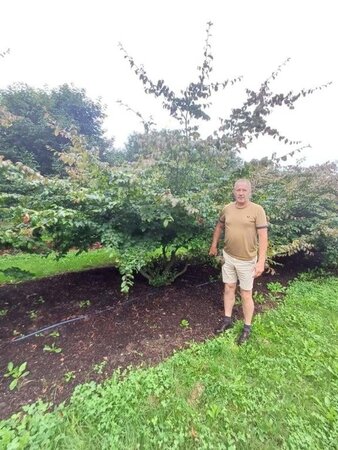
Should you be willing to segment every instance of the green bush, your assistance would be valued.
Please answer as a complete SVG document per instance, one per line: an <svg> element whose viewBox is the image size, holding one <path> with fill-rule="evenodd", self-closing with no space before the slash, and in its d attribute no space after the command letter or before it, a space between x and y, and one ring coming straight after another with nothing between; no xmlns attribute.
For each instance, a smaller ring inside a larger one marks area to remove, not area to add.
<svg viewBox="0 0 338 450"><path fill-rule="evenodd" d="M263 205L267 212L270 225L269 230L270 242L269 257L288 256L301 252L310 256L314 254L320 255L324 266L337 267L338 261L338 176L337 167L333 162L306 168L295 166L290 166L283 168L273 164L266 165L254 164L246 168L254 183L254 200Z"/></svg>

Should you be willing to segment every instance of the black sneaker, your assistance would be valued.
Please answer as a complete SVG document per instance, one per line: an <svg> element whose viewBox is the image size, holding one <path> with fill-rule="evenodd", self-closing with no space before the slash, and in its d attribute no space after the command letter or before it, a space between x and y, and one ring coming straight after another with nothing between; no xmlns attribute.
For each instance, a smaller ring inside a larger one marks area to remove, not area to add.
<svg viewBox="0 0 338 450"><path fill-rule="evenodd" d="M250 331L246 330L243 330L241 334L237 340L237 344L240 345L241 345L245 342L250 338Z"/></svg>
<svg viewBox="0 0 338 450"><path fill-rule="evenodd" d="M233 322L232 320L228 318L224 318L221 323L215 330L215 334L220 334L229 329L233 327Z"/></svg>

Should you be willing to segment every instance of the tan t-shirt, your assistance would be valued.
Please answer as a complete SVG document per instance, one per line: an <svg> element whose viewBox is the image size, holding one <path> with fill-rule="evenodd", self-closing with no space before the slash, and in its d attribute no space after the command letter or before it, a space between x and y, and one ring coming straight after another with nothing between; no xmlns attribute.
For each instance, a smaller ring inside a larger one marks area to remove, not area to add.
<svg viewBox="0 0 338 450"><path fill-rule="evenodd" d="M224 248L225 252L237 259L244 260L253 260L257 255L258 240L257 239L257 228L264 228L268 226L265 211L260 205L250 202L243 208L236 206L235 202L232 202L224 207L219 219L224 225L225 234L224 241Z"/></svg>

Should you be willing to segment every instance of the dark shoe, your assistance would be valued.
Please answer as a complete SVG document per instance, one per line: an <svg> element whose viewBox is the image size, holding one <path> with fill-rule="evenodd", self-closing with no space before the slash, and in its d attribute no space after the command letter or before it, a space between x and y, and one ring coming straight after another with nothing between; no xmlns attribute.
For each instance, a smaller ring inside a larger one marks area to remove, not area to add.
<svg viewBox="0 0 338 450"><path fill-rule="evenodd" d="M250 331L246 330L243 330L237 341L238 346L239 345L241 345L245 342L250 338Z"/></svg>
<svg viewBox="0 0 338 450"><path fill-rule="evenodd" d="M231 319L229 320L228 318L224 318L220 325L215 329L215 334L220 334L229 329L233 327L233 323Z"/></svg>

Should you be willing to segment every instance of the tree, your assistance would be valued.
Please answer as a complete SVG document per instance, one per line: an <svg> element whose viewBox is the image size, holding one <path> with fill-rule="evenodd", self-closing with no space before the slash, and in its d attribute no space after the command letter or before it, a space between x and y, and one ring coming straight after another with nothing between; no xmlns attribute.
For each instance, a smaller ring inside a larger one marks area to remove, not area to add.
<svg viewBox="0 0 338 450"><path fill-rule="evenodd" d="M16 119L11 121L11 126L6 126L0 123L0 153L5 157L15 162L21 162L45 174L54 174L60 172L59 160L54 152L61 152L69 145L69 141L60 135L56 136L50 125L51 120L59 123L62 128L69 129L75 126L81 134L87 138L89 147L96 147L102 159L109 150L112 144L103 137L102 123L105 116L100 102L94 102L87 97L85 91L66 85L66 84L50 91L41 89L36 89L25 85L19 84L0 91L0 106Z"/></svg>
<svg viewBox="0 0 338 450"><path fill-rule="evenodd" d="M205 45L203 53L204 58L201 65L198 68L198 79L194 82L192 82L178 95L167 85L163 79L153 82L142 65L137 65L134 60L126 51L120 43L120 48L135 73L143 84L145 93L149 94L162 99L163 108L169 111L170 115L177 120L184 133L186 140L197 139L200 137L198 126L193 123L199 120L210 121L210 117L206 112L210 105L210 98L212 94L220 89L225 89L228 85L232 85L241 80L241 77L221 82L208 83L209 78L212 71L212 62L213 58L209 41L211 36L210 31L212 24L210 21L207 25Z"/></svg>
<svg viewBox="0 0 338 450"><path fill-rule="evenodd" d="M79 134L85 137L89 148L93 147L98 150L100 159L104 161L106 153L111 149L112 142L107 141L103 136L103 121L105 117L104 109L100 101L94 101L88 98L84 89L80 89L64 84L50 91L51 107L50 113L55 119L58 125L63 129L68 129L72 126L76 128Z"/></svg>
<svg viewBox="0 0 338 450"><path fill-rule="evenodd" d="M287 143L287 139L269 127L266 120L272 109L280 104L290 107L302 96L310 94L313 90L303 91L299 94L273 94L268 87L281 68L262 84L258 92L247 91L248 98L240 108L236 108L214 133L206 139L201 139L196 121L210 119L206 111L211 93L230 83L209 83L212 58L209 41L211 23L208 24L206 46L197 82L192 83L178 96L161 80L156 83L152 82L143 68L135 66L133 59L126 55L131 65L144 85L146 92L163 99L164 107L177 119L181 129L153 131L149 126L143 134L135 135L130 139L125 158L116 159L114 166L102 162L96 153L87 148L88 142L74 130L66 131L54 127L55 136L68 144L59 155L67 175L63 178L43 177L25 166L0 159L0 173L7 183L12 182L13 191L0 195L0 213L3 223L0 245L42 252L54 250L61 256L74 247L81 251L88 249L93 242L100 241L114 256L114 260L122 275L122 290L127 292L133 281L133 275L139 271L154 285L169 283L184 272L191 261L205 260L214 223L224 201L231 199L231 188L235 177L248 174L257 180L257 193L259 201L265 205L271 220L273 237L272 256L280 255L288 251L311 250L326 238L334 227L332 203L328 192L320 191L328 207L321 208L321 196L315 198L315 193L321 182L320 178L312 177L312 172L291 171L289 178L275 160L257 164L246 165L237 156L238 150L260 134L270 134ZM302 210L302 200L291 187L298 184L298 177L304 185L311 184L311 194ZM293 215L289 219L287 233L282 232L285 218L284 197L288 199L288 207ZM280 190L285 196L277 197ZM314 207L317 215L311 215ZM267 191L275 195L266 196Z"/></svg>
<svg viewBox="0 0 338 450"><path fill-rule="evenodd" d="M200 139L198 121L211 121L211 117L206 113L211 104L211 96L216 92L243 80L241 76L234 79L217 82L210 82L213 59L210 42L211 35L210 31L213 24L208 21L206 31L206 37L202 63L197 68L198 72L197 81L191 83L177 95L163 79L156 81L152 80L142 65L136 64L134 58L130 56L120 43L120 48L132 69L143 85L145 93L156 97L162 100L162 105L179 124L188 143ZM244 147L254 139L262 135L268 135L290 145L298 145L301 141L293 141L280 134L278 130L269 126L266 119L277 106L285 106L291 109L295 109L295 104L299 99L329 86L331 82L311 89L302 89L299 93L290 92L286 94L282 93L273 93L271 89L271 83L280 73L289 60L288 58L268 79L263 82L257 91L246 89L247 98L241 106L233 109L229 117L221 119L221 123L207 139L209 145L221 146L230 151L239 150Z"/></svg>

